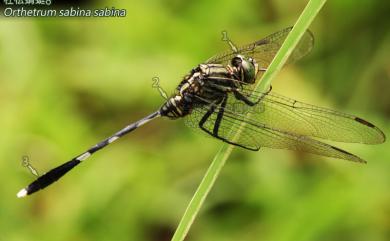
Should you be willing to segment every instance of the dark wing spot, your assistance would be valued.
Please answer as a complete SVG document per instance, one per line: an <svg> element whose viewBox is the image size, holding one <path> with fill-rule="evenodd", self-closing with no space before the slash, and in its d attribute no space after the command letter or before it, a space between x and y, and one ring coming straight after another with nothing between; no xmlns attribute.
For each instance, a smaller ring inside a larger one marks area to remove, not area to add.
<svg viewBox="0 0 390 241"><path fill-rule="evenodd" d="M338 148L334 146L331 146L331 148L332 148L347 155L355 157L359 160L359 162L363 163L367 163L367 162L350 153L342 149Z"/></svg>
<svg viewBox="0 0 390 241"><path fill-rule="evenodd" d="M257 46L266 44L270 42L268 39L261 39L263 40L256 41L255 44Z"/></svg>
<svg viewBox="0 0 390 241"><path fill-rule="evenodd" d="M350 155L354 155L346 151L336 147L332 146L331 145L332 148L345 154Z"/></svg>
<svg viewBox="0 0 390 241"><path fill-rule="evenodd" d="M358 117L355 117L355 120L363 124L364 125L369 126L367 127L375 128L375 126L367 121L362 119Z"/></svg>

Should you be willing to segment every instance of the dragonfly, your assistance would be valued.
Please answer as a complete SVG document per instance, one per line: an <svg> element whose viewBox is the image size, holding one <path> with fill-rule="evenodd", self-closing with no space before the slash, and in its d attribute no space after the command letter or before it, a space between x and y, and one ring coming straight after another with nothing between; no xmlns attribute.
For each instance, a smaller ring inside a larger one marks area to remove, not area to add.
<svg viewBox="0 0 390 241"><path fill-rule="evenodd" d="M317 139L324 139L341 142L372 144L377 144L385 142L385 135L380 129L371 123L359 117L297 101L272 92L272 88L263 92L257 91L254 87L268 67L292 28L289 27L274 33L260 40L238 47L230 39L226 39L231 49L214 56L191 70L182 80L173 93L158 110L120 130L111 136L99 142L86 151L41 176L17 193L17 197L24 197L44 188L55 182L76 166L98 151L106 147L120 138L158 117L164 117L172 120L184 118L187 125L195 128L220 141L252 151L257 151L263 147L301 151L328 157L347 160L360 163L366 163L360 157L339 148L323 142ZM291 63L296 61L309 53L313 47L314 39L313 35L308 29L286 62Z"/></svg>

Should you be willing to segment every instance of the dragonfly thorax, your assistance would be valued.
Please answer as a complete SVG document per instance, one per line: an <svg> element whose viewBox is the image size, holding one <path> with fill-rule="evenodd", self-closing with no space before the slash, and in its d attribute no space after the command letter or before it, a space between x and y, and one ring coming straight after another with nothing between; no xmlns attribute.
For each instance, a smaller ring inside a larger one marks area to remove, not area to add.
<svg viewBox="0 0 390 241"><path fill-rule="evenodd" d="M219 103L226 95L226 93L238 88L243 84L250 84L254 83L256 76L256 67L254 61L246 59L241 56L237 56L232 59L232 65L212 64L201 64L187 75L183 79L176 89L174 95L169 98L160 110L162 116L166 116L171 119L183 117L191 113L194 108L212 103Z"/></svg>

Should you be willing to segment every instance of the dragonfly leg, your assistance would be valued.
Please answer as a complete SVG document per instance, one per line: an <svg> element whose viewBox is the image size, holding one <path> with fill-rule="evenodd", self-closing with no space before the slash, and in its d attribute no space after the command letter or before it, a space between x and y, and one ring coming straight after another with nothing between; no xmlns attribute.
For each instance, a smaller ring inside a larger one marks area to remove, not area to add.
<svg viewBox="0 0 390 241"><path fill-rule="evenodd" d="M256 102L256 104L260 102L260 101L264 99L264 97L270 93L272 89L272 85L270 85L269 90L261 95L261 96Z"/></svg>
<svg viewBox="0 0 390 241"><path fill-rule="evenodd" d="M213 104L210 108L202 118L199 123L199 127L204 131L212 135L212 133L204 127L204 124L211 115L212 115L215 110L216 106Z"/></svg>
<svg viewBox="0 0 390 241"><path fill-rule="evenodd" d="M254 151L258 151L261 147L255 148L251 148L244 145L240 144L239 143L230 141L227 139L218 135L218 131L223 118L224 112L224 108L222 107L225 107L227 102L227 95L222 101L219 112L218 111L217 119L214 126L213 132L210 131L206 128L204 126L205 123L208 119L214 112L218 104L218 103L213 104L203 117L199 123L199 127L204 131L210 135L229 144L241 147L248 150Z"/></svg>
<svg viewBox="0 0 390 241"><path fill-rule="evenodd" d="M199 123L199 127L204 131L213 136L217 138L225 141L223 138L219 137L217 133L223 116L224 110L224 108L226 105L227 96L225 96L218 101L213 103L210 108L202 118ZM216 123L215 121L213 132L210 131L206 128L204 126L205 123L208 119L214 112L215 110L220 104L224 107L222 109L221 107L218 113ZM222 101L222 105L221 103Z"/></svg>
<svg viewBox="0 0 390 241"><path fill-rule="evenodd" d="M215 136L218 136L218 133L219 129L223 116L227 101L227 98L229 97L225 96L221 104L221 107L218 112L217 118L215 122L213 132Z"/></svg>
<svg viewBox="0 0 390 241"><path fill-rule="evenodd" d="M237 97L235 98L244 102L244 103L250 106L253 106L257 104L261 99L255 102L253 102L250 100L244 95L237 90L234 90L233 92L235 97Z"/></svg>
<svg viewBox="0 0 390 241"><path fill-rule="evenodd" d="M233 92L235 96L237 99L242 101L248 105L251 106L253 106L257 104L262 100L264 99L264 97L270 93L272 89L272 86L270 86L269 90L261 95L261 96L258 100L254 102L248 99L245 95L241 93L239 89L234 89Z"/></svg>
<svg viewBox="0 0 390 241"><path fill-rule="evenodd" d="M256 148L251 148L244 145L240 144L236 142L229 141L228 139L222 137L217 134L215 134L207 129L203 126L204 124L211 115L215 110L216 106L212 106L208 112L204 115L199 123L199 127L204 131L210 135L229 144L236 146L238 146L245 149L253 151L257 151L261 148L260 147ZM218 125L216 124L213 131L218 131L220 123L222 119L224 111L220 112L217 114L221 113L221 119L218 124Z"/></svg>

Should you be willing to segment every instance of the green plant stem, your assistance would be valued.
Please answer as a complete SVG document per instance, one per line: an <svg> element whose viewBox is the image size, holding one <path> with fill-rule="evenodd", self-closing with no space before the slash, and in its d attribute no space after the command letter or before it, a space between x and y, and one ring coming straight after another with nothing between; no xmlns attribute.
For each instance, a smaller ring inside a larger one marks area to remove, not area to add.
<svg viewBox="0 0 390 241"><path fill-rule="evenodd" d="M261 79L255 88L255 90L264 92L270 87L271 81L281 69L305 32L326 1L327 0L310 0L283 44ZM213 160L204 177L193 196L171 240L174 241L183 241L195 219L207 196L214 184L227 159L231 153L234 146L226 144L223 144ZM233 138L238 138L239 133Z"/></svg>

